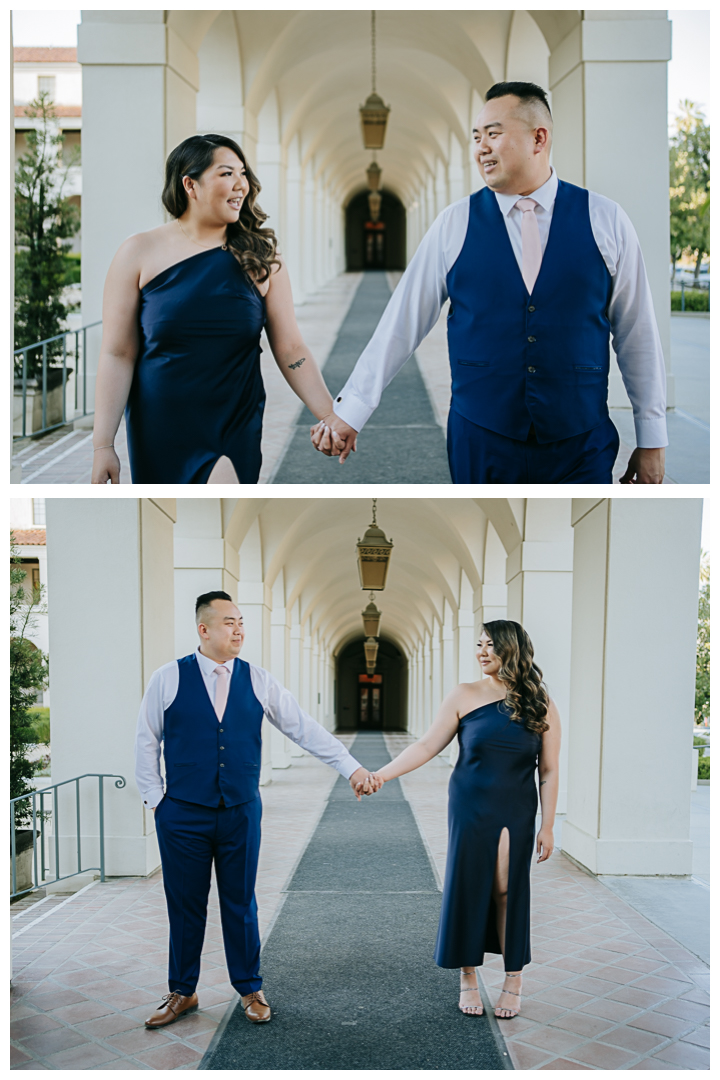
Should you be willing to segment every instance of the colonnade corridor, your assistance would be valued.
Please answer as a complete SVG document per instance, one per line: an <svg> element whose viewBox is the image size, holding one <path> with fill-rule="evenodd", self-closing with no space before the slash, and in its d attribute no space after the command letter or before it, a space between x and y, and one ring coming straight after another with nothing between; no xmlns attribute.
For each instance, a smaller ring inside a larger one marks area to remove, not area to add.
<svg viewBox="0 0 720 1080"><path fill-rule="evenodd" d="M307 433L315 420L308 408L303 408L295 425L295 431L273 478L274 483L321 483L326 484L371 483L450 484L444 433L436 418L416 359L412 356L385 391L381 403L358 439L358 448L341 467L337 459L330 459L313 448ZM323 370L323 375L331 393L336 396L351 373L355 363L370 339L391 295L386 273L378 270L365 272Z"/></svg>

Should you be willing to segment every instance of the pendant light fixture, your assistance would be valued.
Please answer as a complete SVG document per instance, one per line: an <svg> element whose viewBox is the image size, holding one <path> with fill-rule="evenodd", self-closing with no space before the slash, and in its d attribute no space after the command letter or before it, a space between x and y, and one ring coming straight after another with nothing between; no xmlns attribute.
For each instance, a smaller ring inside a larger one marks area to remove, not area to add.
<svg viewBox="0 0 720 1080"><path fill-rule="evenodd" d="M361 587L365 591L382 591L385 587L389 562L393 544L392 540L388 540L382 529L376 524L376 508L377 500L373 499L373 519L361 541L359 538L356 546Z"/></svg>
<svg viewBox="0 0 720 1080"><path fill-rule="evenodd" d="M390 108L376 92L376 13L373 9L371 13L371 66L372 88L371 93L360 108L361 127L365 149L370 150L378 150L383 148L385 135Z"/></svg>

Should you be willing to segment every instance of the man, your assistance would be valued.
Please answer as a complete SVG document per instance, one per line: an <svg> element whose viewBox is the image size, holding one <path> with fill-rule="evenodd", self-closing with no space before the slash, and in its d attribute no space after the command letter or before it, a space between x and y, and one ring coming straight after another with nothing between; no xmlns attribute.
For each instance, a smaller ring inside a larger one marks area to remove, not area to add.
<svg viewBox="0 0 720 1080"><path fill-rule="evenodd" d="M637 444L621 483L662 483L666 437L664 362L646 274L637 236L624 210L605 197L559 180L549 161L553 123L544 91L532 83L512 82L493 85L473 128L474 156L486 187L443 210L426 234L349 379L335 399L334 412L313 428L313 444L325 453L345 459L392 378L435 324L445 301L450 298L447 327L453 387L446 443L454 483L610 483L620 439L607 410L610 334L633 409Z"/></svg>
<svg viewBox="0 0 720 1080"><path fill-rule="evenodd" d="M339 741L301 709L290 693L268 672L238 658L245 637L241 613L226 592L218 591L201 595L196 601L196 621L201 644L195 653L160 667L151 677L141 705L136 737L136 781L145 805L154 811L170 925L169 992L145 1025L151 1029L166 1026L198 1007L197 989L212 865L214 861L228 971L249 1021L259 1023L271 1020L271 1010L262 992L259 971L260 947L254 891L260 840L261 801L258 788L261 763L261 731L263 716L291 739L348 778L358 800L375 789L370 775ZM161 743L165 761L165 792L160 771Z"/></svg>

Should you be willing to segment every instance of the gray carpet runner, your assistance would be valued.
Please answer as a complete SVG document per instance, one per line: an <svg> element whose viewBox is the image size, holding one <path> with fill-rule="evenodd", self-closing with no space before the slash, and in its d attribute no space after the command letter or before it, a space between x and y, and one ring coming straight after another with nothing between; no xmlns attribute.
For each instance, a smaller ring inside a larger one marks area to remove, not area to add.
<svg viewBox="0 0 720 1080"><path fill-rule="evenodd" d="M250 1025L238 1001L203 1058L200 1069L308 1070L313 1069L505 1069L511 1067L497 1043L493 1019L464 1016L457 1007L459 973L438 968L432 960L441 898L415 819L397 781L390 782L376 795L357 803L343 777L337 779L327 807L289 885L286 900L263 948L261 966L266 994L274 1013L270 1024ZM378 769L390 759L381 733L360 733L351 749L367 768Z"/></svg>
<svg viewBox="0 0 720 1080"><path fill-rule="evenodd" d="M443 431L437 423L414 355L385 390L380 404L359 437L357 450L341 467L337 458L329 458L315 451L310 441L309 429L316 422L310 411L303 407L290 443L272 483L312 483L335 484L360 483L451 483ZM385 273L381 271L365 273L322 372L331 393L336 394L344 385L361 353L369 341L391 295Z"/></svg>

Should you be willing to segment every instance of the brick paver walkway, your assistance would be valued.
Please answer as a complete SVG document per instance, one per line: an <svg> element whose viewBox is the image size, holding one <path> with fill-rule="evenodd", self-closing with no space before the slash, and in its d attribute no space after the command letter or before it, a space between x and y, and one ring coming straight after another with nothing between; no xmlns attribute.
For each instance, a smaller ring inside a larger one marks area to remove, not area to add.
<svg viewBox="0 0 720 1080"><path fill-rule="evenodd" d="M532 964L526 969L521 1016L498 1024L516 1069L681 1070L708 1069L708 968L601 883L558 853L548 863L533 867ZM213 886L199 988L201 1010L164 1030L147 1032L142 1022L166 990L167 924L160 874L148 879L118 879L89 889L15 939L11 1023L13 1069L195 1069L234 995L226 974L216 893ZM258 884L261 933L266 936L282 903L284 887L318 821L336 774L309 757L294 758L293 768L273 771L273 783L263 790L263 839ZM445 870L448 763L440 758L401 781L441 882ZM502 978L502 962L498 957L481 968L486 1005L494 1004ZM65 899L51 898L36 908L13 905L14 933ZM390 752L395 755L407 742L406 736L387 736Z"/></svg>
<svg viewBox="0 0 720 1080"><path fill-rule="evenodd" d="M161 873L146 879L117 879L93 886L13 940L13 977L11 999L11 1064L14 1069L195 1069L235 993L227 978L216 889L213 879L198 993L201 1010L162 1030L148 1031L143 1022L167 991L168 926ZM337 774L311 757L301 757L287 770L273 770L273 782L263 789L263 838L257 884L260 932L265 937L284 897L283 889L317 824ZM14 934L67 898L62 896L45 900L36 910L28 899L12 906Z"/></svg>
<svg viewBox="0 0 720 1080"><path fill-rule="evenodd" d="M709 1069L709 972L705 964L559 852L543 865L532 864L532 962L525 970L521 1016L499 1023L515 1069ZM450 770L445 762L439 759L400 780L433 857L440 880L444 877L447 839L445 817ZM495 1005L503 980L503 963L500 957L488 960L481 970L487 1004ZM393 756L407 744L406 736L387 736Z"/></svg>

